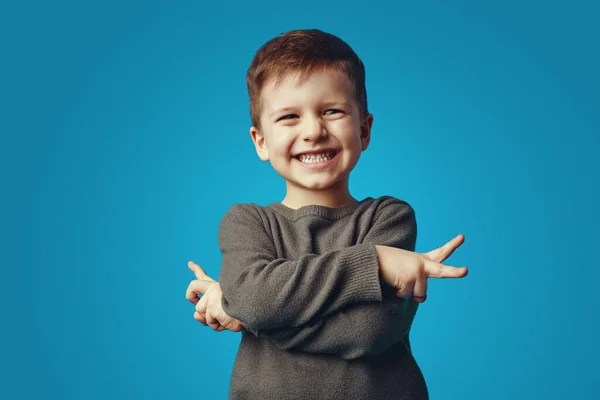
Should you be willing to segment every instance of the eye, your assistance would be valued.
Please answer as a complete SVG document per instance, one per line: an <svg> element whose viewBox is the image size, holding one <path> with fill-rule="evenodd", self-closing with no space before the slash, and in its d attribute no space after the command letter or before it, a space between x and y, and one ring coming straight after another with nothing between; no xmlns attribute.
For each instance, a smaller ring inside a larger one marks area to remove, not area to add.
<svg viewBox="0 0 600 400"><path fill-rule="evenodd" d="M278 121L281 120L288 119L292 119L289 117L297 117L297 115L295 114L289 114L287 115L286 115L278 119Z"/></svg>
<svg viewBox="0 0 600 400"><path fill-rule="evenodd" d="M338 112L344 112L338 109L330 109L326 111L326 113L330 111L333 111L337 113ZM330 113L329 115L331 115Z"/></svg>

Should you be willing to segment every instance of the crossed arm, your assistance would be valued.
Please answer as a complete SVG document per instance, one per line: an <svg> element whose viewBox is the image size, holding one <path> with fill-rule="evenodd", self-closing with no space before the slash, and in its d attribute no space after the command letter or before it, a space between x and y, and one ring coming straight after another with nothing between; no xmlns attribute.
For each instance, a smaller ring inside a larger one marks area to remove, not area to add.
<svg viewBox="0 0 600 400"><path fill-rule="evenodd" d="M371 228L359 245L321 255L307 255L297 260L287 260L276 258L272 242L265 230L259 215L252 209L228 211L219 228L219 242L223 255L219 290L212 290L214 300L206 294L198 303L195 318L217 330L222 330L219 320L246 330L258 337L269 340L282 349L324 354L332 354L351 359L370 354L380 353L403 338L410 328L418 303L411 299L398 298L383 285L379 278L375 245L384 245L414 251L416 236L416 225L414 212L408 204L395 199L380 206ZM218 319L206 314L206 305L211 303L223 313ZM198 280L211 281L213 288L219 284L201 272L196 272ZM307 275L301 271L317 271Z"/></svg>
<svg viewBox="0 0 600 400"><path fill-rule="evenodd" d="M302 326L267 329L253 329L224 312L222 306L222 293L218 282L207 276L197 264L190 262L190 268L199 279L194 281L190 285L204 281L196 286L197 290L191 290L188 298L197 298L195 293L205 293L196 306L195 319L217 331L227 330L238 331L244 329L258 337L272 341L278 347L285 350L336 355L346 359L352 359L367 355L377 355L407 336L415 314L418 303L411 299L402 299L395 296L393 292L387 291L381 304L375 302L352 305L327 317L319 318ZM207 307L211 303L212 309L207 313Z"/></svg>

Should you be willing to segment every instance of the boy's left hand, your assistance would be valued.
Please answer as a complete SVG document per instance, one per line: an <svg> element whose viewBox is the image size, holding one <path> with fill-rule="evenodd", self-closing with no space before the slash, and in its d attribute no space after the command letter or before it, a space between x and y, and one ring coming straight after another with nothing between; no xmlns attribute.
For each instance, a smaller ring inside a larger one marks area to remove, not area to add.
<svg viewBox="0 0 600 400"><path fill-rule="evenodd" d="M186 298L191 302L196 305L196 310L194 314L194 318L206 326L207 325L216 331L221 331L227 329L237 333L246 326L240 321L231 317L223 311L221 300L222 298L222 292L219 283L205 273L203 269L197 264L190 260L188 267L195 275L197 279L191 281L186 292ZM203 298L197 298L200 293Z"/></svg>

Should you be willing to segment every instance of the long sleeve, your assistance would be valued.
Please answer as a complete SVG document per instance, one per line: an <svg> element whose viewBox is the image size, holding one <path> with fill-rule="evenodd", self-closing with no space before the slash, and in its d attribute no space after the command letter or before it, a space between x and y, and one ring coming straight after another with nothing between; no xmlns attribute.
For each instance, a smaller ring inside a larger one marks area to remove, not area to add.
<svg viewBox="0 0 600 400"><path fill-rule="evenodd" d="M382 303L362 303L354 304L332 315L312 321L302 326L265 330L250 330L255 336L270 340L280 349L300 351L311 353L334 354L346 359L353 359L367 355L379 354L407 336L419 304L412 299L406 300L397 297L393 289L385 286ZM362 242L389 246L414 251L416 242L417 227L414 210L406 203L397 200L390 202L380 210L375 219L373 226Z"/></svg>
<svg viewBox="0 0 600 400"><path fill-rule="evenodd" d="M382 291L376 250L372 242L363 243L343 249L329 251L319 255L307 254L293 260L278 258L273 241L267 232L260 215L252 205L235 204L226 213L220 223L218 233L219 246L222 254L222 261L219 279L222 291L222 307L227 314L245 323L249 328L254 330L301 326L312 320L329 315L357 302L382 302Z"/></svg>
<svg viewBox="0 0 600 400"><path fill-rule="evenodd" d="M417 302L411 300L407 301L403 299L389 299L379 303L355 304L328 317L322 318L301 327L281 328L263 331L251 331L255 336L272 341L276 346L282 349L312 353L337 355L345 359L354 359L368 355L377 355L404 338L409 332L415 313Z"/></svg>

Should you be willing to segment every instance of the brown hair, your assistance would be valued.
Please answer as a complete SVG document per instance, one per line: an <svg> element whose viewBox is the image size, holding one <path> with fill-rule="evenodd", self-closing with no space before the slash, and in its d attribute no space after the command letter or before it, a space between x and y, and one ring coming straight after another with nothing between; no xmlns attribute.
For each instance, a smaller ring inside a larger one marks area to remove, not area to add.
<svg viewBox="0 0 600 400"><path fill-rule="evenodd" d="M299 72L300 84L310 77L312 73L328 68L345 72L352 83L362 118L368 114L364 64L348 44L336 36L317 29L293 30L275 37L263 45L256 53L248 70L246 78L250 103L250 115L253 126L260 128L260 117L262 110L260 94L265 83L274 77L276 86L289 72Z"/></svg>

